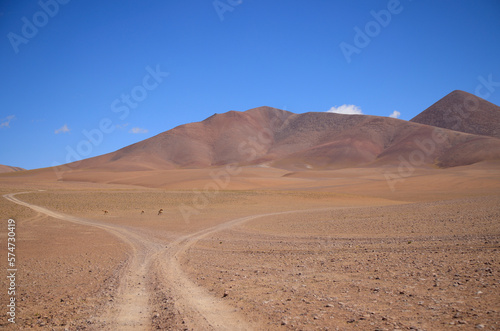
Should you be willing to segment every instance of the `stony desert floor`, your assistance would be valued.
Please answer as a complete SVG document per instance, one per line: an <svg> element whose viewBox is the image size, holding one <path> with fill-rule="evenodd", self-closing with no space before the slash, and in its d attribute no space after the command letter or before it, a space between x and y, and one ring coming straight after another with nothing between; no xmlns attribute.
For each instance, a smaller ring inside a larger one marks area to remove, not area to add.
<svg viewBox="0 0 500 331"><path fill-rule="evenodd" d="M351 186L343 176L342 190L313 184L313 173L302 187L201 191L190 189L145 188L127 185L66 182L29 184L25 181L6 180L1 187L1 267L7 270L7 219L16 219L16 325L9 323L5 315L0 324L5 329L41 328L59 330L148 330L153 329L192 330L288 330L383 330L500 329L500 189L496 180L481 191L480 185L473 186L473 177L462 178L461 186L446 187L452 180L414 184L410 178L396 193L375 185L354 180ZM10 300L6 290L1 290L0 301L5 304ZM3 278L0 287L8 289L7 279Z"/></svg>

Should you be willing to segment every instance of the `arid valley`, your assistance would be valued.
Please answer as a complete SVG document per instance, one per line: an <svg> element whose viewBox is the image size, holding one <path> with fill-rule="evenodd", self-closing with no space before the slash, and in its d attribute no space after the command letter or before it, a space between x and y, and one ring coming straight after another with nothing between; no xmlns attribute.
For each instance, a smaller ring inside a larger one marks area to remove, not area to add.
<svg viewBox="0 0 500 331"><path fill-rule="evenodd" d="M204 121L183 126L113 153L54 168L5 172L0 176L2 268L8 270L8 219L15 220L15 325L3 318L1 326L7 330L37 328L56 330L407 330L475 329L496 330L500 328L500 154L497 121L476 110L455 130L439 124L439 103L460 103L473 98L461 91L453 92L434 106L432 116L421 116L437 125L377 117L311 113L299 115L267 107L215 115ZM8 292L1 290L0 299L4 308L9 300ZM10 279L3 277L1 287L9 288Z"/></svg>

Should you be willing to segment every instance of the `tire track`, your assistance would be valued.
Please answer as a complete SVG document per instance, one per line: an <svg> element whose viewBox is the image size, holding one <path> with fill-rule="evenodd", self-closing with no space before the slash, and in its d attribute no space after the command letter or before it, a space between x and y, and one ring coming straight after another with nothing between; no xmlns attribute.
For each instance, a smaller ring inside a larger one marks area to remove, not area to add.
<svg viewBox="0 0 500 331"><path fill-rule="evenodd" d="M188 326L194 329L215 330L249 330L258 329L258 325L252 325L241 316L238 309L229 305L221 298L215 297L205 289L197 285L186 275L182 269L182 259L189 249L202 239L217 232L227 230L233 227L258 218L272 216L302 212L306 212L336 209L334 208L320 208L320 209L288 211L260 214L238 218L195 233L183 236L171 243L166 251L162 253L161 264L160 265L165 282L169 284L173 295L174 295L176 308L180 311L186 320Z"/></svg>
<svg viewBox="0 0 500 331"><path fill-rule="evenodd" d="M159 268L159 274L162 284L173 298L175 308L185 322L182 328L188 327L197 330L250 330L259 328L247 321L242 317L238 309L229 305L221 298L215 297L205 289L195 284L182 269L182 261L188 250L199 241L210 235L258 218L279 215L304 212L338 209L339 208L325 208L267 213L248 216L236 219L177 238L165 248L166 244L131 229L119 225L103 223L54 211L22 201L14 196L20 194L33 192L20 192L2 196L12 202L32 209L37 212L55 218L81 225L97 227L114 235L129 245L131 249L127 263L119 278L116 303L100 317L100 321L110 330L148 330L152 328L152 321L151 314L155 309L151 303L152 294L148 289L148 279L155 267ZM181 327L179 324L171 327Z"/></svg>
<svg viewBox="0 0 500 331"><path fill-rule="evenodd" d="M94 221L57 212L19 200L14 195L31 192L21 192L2 196L12 202L29 208L39 213L55 218L85 226L91 226L99 228L108 232L116 236L131 247L131 251L125 268L122 272L120 276L116 302L114 307L99 318L111 330L147 330L151 328L151 323L149 301L149 295L146 283L147 272L155 254L151 253L160 251L160 245L156 243L152 243L141 236L123 227L104 224Z"/></svg>

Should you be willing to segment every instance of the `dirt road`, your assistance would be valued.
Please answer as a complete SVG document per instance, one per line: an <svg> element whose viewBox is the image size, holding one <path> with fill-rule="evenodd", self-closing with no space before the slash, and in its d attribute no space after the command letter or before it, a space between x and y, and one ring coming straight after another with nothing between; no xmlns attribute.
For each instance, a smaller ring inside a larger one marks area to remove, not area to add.
<svg viewBox="0 0 500 331"><path fill-rule="evenodd" d="M130 246L130 253L126 267L122 272L117 293L118 297L114 306L110 307L110 311L104 313L102 317L103 321L110 329L133 330L144 330L149 329L150 323L150 309L148 301L149 295L145 280L147 273L147 269L150 265L155 255L160 249L161 245L157 243L154 243L124 227L102 223L53 211L45 208L24 202L13 196L21 193L3 195L7 200L32 209L47 216L82 225L97 227L114 235Z"/></svg>
<svg viewBox="0 0 500 331"><path fill-rule="evenodd" d="M294 213L295 211L261 214L236 219L178 238L172 242L161 242L146 235L139 230L120 225L107 223L65 214L25 202L14 196L28 192L3 195L7 200L32 209L38 213L66 221L82 225L96 227L113 234L130 246L129 256L126 267L122 270L116 299L98 319L111 330L147 330L152 328L153 312L159 310L153 303L150 282L154 267L158 270L162 286L174 300L175 314L180 314L183 326L192 329L243 330L250 330L256 327L244 319L235 308L225 303L221 297L215 297L205 289L198 286L190 279L182 269L181 263L183 255L192 246L201 239L218 231L222 231L256 218L287 213Z"/></svg>
<svg viewBox="0 0 500 331"><path fill-rule="evenodd" d="M163 251L159 260L161 267L163 277L166 283L171 285L172 294L174 295L176 306L180 311L183 316L188 327L196 329L202 328L207 329L211 328L219 330L251 330L257 327L244 320L236 309L226 304L221 297L215 297L202 288L193 283L186 275L183 271L180 262L183 256L189 248L205 237L220 231L223 231L248 221L262 217L300 212L306 212L303 210L261 214L235 219L201 231L181 237L169 244L169 248Z"/></svg>

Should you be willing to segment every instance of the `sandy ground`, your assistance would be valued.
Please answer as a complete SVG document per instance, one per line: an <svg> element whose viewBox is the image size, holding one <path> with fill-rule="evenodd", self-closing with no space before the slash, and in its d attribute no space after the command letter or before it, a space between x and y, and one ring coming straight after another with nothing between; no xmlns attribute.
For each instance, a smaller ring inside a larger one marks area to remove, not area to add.
<svg viewBox="0 0 500 331"><path fill-rule="evenodd" d="M0 200L2 214L1 267L7 269L7 218L16 219L17 299L16 326L2 318L0 325L7 329L37 328L78 330L82 329L135 330L165 329L180 330L261 330L284 329L318 330L471 329L500 329L500 198L499 171L472 166L439 173L428 169L398 182L396 191L390 190L376 168L357 175L348 171L291 173L270 169L268 185L262 185L261 169L247 169L245 175L223 190L202 190L210 181L200 175L193 187L149 188L112 183L31 181L25 178L1 179L0 193L7 196ZM10 298L2 289L0 301L5 304ZM7 280L3 277L0 287L7 289Z"/></svg>
<svg viewBox="0 0 500 331"><path fill-rule="evenodd" d="M8 322L6 317L1 320L0 325L11 329L37 327L54 327L74 329L78 326L90 325L95 322L94 316L98 315L112 298L118 283L118 277L126 259L126 245L113 236L96 228L69 223L13 204L1 198L0 208L6 217L2 221L1 242L3 247L1 256L2 260L1 266L7 272L7 218L16 220L16 276L16 296L17 306L15 326ZM7 291L7 278L2 277L1 301L6 304L8 300Z"/></svg>
<svg viewBox="0 0 500 331"><path fill-rule="evenodd" d="M327 327L334 329L419 329L432 330L461 325L468 329L483 325L488 329L498 329L500 320L500 274L498 270L500 199L490 197L433 203L422 203L384 207L353 208L316 212L302 212L264 217L203 239L186 253L187 265L199 284L218 296L226 296L226 300L248 313L249 319L264 321L264 329L320 329Z"/></svg>

